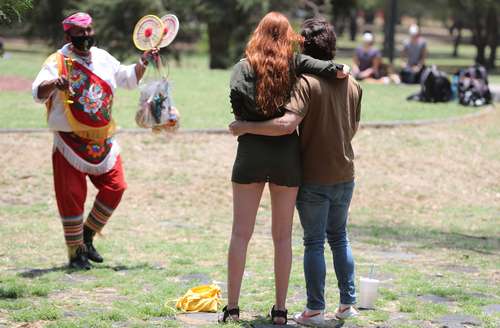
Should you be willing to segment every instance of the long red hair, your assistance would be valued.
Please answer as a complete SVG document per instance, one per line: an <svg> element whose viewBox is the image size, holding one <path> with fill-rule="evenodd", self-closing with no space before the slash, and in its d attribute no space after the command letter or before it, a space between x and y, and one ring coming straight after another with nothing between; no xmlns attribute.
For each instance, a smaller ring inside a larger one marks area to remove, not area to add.
<svg viewBox="0 0 500 328"><path fill-rule="evenodd" d="M253 33L247 45L245 53L248 60L256 75L256 103L260 110L269 115L274 113L288 101L295 78L295 73L290 71L290 66L292 62L294 51L298 50L303 43L303 38L299 34L295 33L288 20L283 14L276 12L271 12L264 16Z"/></svg>

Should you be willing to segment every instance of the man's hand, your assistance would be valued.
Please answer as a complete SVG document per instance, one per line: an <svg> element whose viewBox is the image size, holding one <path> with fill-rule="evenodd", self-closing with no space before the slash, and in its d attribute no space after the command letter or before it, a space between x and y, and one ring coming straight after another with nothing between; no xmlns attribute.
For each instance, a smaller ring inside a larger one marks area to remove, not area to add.
<svg viewBox="0 0 500 328"><path fill-rule="evenodd" d="M61 91L64 91L69 90L69 82L67 78L63 76L61 76L56 79L53 81L55 87Z"/></svg>
<svg viewBox="0 0 500 328"><path fill-rule="evenodd" d="M147 66L149 62L150 61L158 62L159 50L158 48L154 48L149 50L148 50L143 53L140 58L140 61L143 66Z"/></svg>
<svg viewBox="0 0 500 328"><path fill-rule="evenodd" d="M350 72L350 67L347 65L343 65L343 70L341 71L337 71L337 73L336 77L339 79L343 79L349 76Z"/></svg>
<svg viewBox="0 0 500 328"><path fill-rule="evenodd" d="M421 71L422 67L421 65L414 65L416 66L412 66L412 71L415 73L417 73Z"/></svg>
<svg viewBox="0 0 500 328"><path fill-rule="evenodd" d="M135 70L137 81L139 82L142 78L145 72L146 68L149 63L149 61L153 61L158 67L159 59L159 50L158 48L154 48L152 49L144 52L140 57L139 63L135 65Z"/></svg>
<svg viewBox="0 0 500 328"><path fill-rule="evenodd" d="M63 91L71 90L69 82L67 78L61 76L57 78L52 80L47 80L43 82L39 85L38 90L37 97L40 99L47 99L52 93L56 89Z"/></svg>
<svg viewBox="0 0 500 328"><path fill-rule="evenodd" d="M229 130L233 136L238 136L242 135L246 133L245 128L246 123L244 121L240 121L236 120L229 124L228 129L229 127Z"/></svg>

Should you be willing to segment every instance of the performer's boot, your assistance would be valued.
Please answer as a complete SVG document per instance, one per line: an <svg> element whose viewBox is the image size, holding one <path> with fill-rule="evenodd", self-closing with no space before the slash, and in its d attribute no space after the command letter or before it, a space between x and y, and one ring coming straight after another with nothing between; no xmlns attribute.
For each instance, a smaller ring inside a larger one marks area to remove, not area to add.
<svg viewBox="0 0 500 328"><path fill-rule="evenodd" d="M85 247L86 245L88 259L94 262L100 263L104 262L102 257L97 251L93 245L93 239L95 235L95 233L92 229L85 225L84 226L84 231L83 236Z"/></svg>
<svg viewBox="0 0 500 328"><path fill-rule="evenodd" d="M92 266L88 260L87 253L85 245L78 245L74 246L68 246L69 266L70 268L78 270L90 270Z"/></svg>

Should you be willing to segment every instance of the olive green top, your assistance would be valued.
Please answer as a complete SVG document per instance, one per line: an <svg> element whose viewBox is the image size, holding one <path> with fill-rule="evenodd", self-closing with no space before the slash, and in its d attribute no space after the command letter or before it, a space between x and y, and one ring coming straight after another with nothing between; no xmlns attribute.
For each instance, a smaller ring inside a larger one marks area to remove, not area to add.
<svg viewBox="0 0 500 328"><path fill-rule="evenodd" d="M258 108L255 99L255 87L256 81L254 72L251 66L246 59L242 59L234 66L230 82L230 100L233 112L237 119L252 121L262 121L281 116L285 113L282 107L276 112L270 115L266 114ZM297 76L301 74L312 74L327 78L336 76L337 71L342 70L344 65L336 64L333 60L327 61L319 60L303 54L295 54L293 60L291 67L291 72Z"/></svg>
<svg viewBox="0 0 500 328"><path fill-rule="evenodd" d="M300 145L298 134L295 132L288 135L274 137L250 134L246 134L238 137L238 148L232 172L232 182L242 184L261 182L269 182L281 186L298 187L302 181L301 172ZM258 109L255 100L255 75L247 60L242 60L234 66L230 84L231 88L230 98L233 111L237 119L253 121L261 121L281 116L285 113L284 107L271 114L266 114ZM298 54L294 56L290 71L294 79L296 74L309 73L327 77L334 77L343 67L331 61L320 61L308 56Z"/></svg>

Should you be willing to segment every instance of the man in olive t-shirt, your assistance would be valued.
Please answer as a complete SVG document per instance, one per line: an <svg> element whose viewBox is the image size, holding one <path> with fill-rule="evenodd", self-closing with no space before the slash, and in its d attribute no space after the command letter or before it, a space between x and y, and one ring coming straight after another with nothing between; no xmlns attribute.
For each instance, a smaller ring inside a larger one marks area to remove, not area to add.
<svg viewBox="0 0 500 328"><path fill-rule="evenodd" d="M297 197L297 207L304 232L304 269L307 291L307 305L305 310L294 317L297 322L308 325L319 325L324 321L325 302L324 295L326 269L324 255L325 236L333 253L334 265L340 292L340 305L336 312L338 318L344 319L358 314L353 306L356 301L354 279L354 262L347 234L347 224L348 212L354 187L354 157L351 141L359 127L361 105L362 89L353 77L329 80L309 75L302 75L297 82L292 93L290 101L285 107L287 111L283 117L263 122L236 121L230 124L230 130L235 136L247 133L275 136L289 134L299 127L301 147L303 182ZM336 38L332 26L322 19L315 18L304 21L302 33L305 39L304 53L318 59L328 60L333 59Z"/></svg>

